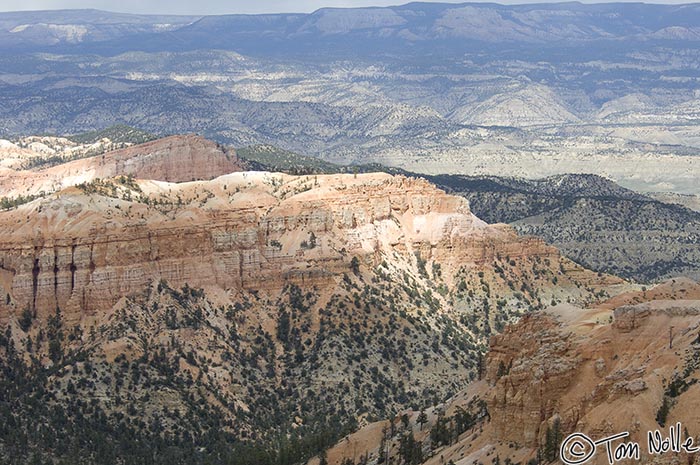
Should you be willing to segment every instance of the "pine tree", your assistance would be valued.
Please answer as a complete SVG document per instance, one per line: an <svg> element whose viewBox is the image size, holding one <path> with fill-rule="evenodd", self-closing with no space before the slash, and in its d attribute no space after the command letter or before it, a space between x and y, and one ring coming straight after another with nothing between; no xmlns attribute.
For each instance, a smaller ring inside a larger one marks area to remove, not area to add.
<svg viewBox="0 0 700 465"><path fill-rule="evenodd" d="M379 450L378 456L377 463L384 463L387 459L387 454L388 430L385 425L382 430L382 435Z"/></svg>
<svg viewBox="0 0 700 465"><path fill-rule="evenodd" d="M350 267L354 274L359 275L359 271L360 263L359 259L355 256L351 259Z"/></svg>
<svg viewBox="0 0 700 465"><path fill-rule="evenodd" d="M418 465L423 461L421 444L415 440L412 432L403 435L401 438L399 448L399 455L402 459L404 465Z"/></svg>
<svg viewBox="0 0 700 465"><path fill-rule="evenodd" d="M32 324L33 319L33 315L28 307L23 310L18 323L20 327L24 332L28 331Z"/></svg>
<svg viewBox="0 0 700 465"><path fill-rule="evenodd" d="M420 426L420 430L422 431L423 426L428 420L426 412L423 410L422 409L417 419L417 422Z"/></svg>
<svg viewBox="0 0 700 465"><path fill-rule="evenodd" d="M657 423L661 426L665 426L666 422L671 406L668 396L664 396L662 404L657 412L656 419Z"/></svg>

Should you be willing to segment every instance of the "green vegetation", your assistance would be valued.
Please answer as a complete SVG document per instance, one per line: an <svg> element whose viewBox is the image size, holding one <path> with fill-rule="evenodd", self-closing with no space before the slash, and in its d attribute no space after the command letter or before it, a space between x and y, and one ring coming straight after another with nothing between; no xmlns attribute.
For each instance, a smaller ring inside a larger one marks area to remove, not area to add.
<svg viewBox="0 0 700 465"><path fill-rule="evenodd" d="M700 333L695 343L686 355L685 365L683 371L675 375L668 383L664 392L661 404L656 414L656 421L661 426L665 426L668 415L676 402L676 398L683 394L692 386L698 383L698 379L695 375L700 368L700 346L696 345L700 342Z"/></svg>
<svg viewBox="0 0 700 465"><path fill-rule="evenodd" d="M457 407L455 412L451 417L446 417L443 412L439 411L435 423L430 431L431 448L434 450L440 447L453 444L458 440L460 436L474 427L480 422L489 417L485 402L478 398L474 398L464 407Z"/></svg>
<svg viewBox="0 0 700 465"><path fill-rule="evenodd" d="M422 445L416 441L412 431L402 434L399 447L399 455L401 458L403 464L408 465L417 465L423 462Z"/></svg>
<svg viewBox="0 0 700 465"><path fill-rule="evenodd" d="M662 427L666 425L667 417L671 409L672 405L672 400L668 396L664 395L662 401L661 405L657 411L656 416L656 420L658 424Z"/></svg>
<svg viewBox="0 0 700 465"><path fill-rule="evenodd" d="M34 318L34 314L29 308L25 308L22 313L19 320L19 325L21 329L25 332L27 332L31 326Z"/></svg>
<svg viewBox="0 0 700 465"><path fill-rule="evenodd" d="M301 242L300 247L303 249L314 249L317 245L317 240L316 236L314 232L310 232L308 241L307 239Z"/></svg>
<svg viewBox="0 0 700 465"><path fill-rule="evenodd" d="M41 198L45 196L45 194L40 194L36 195L29 195L25 196L21 195L13 198L4 197L0 198L0 210L7 210L15 208L19 206L30 202L38 198Z"/></svg>
<svg viewBox="0 0 700 465"><path fill-rule="evenodd" d="M559 248L566 256L592 270L605 272L642 282L654 282L669 277L683 275L699 278L700 248L695 238L700 234L700 214L686 208L657 201L649 197L623 188L611 181L595 175L565 175L536 180L509 178L441 175L428 178L439 186L469 199L472 211L481 218L489 222L511 223L520 233L540 237Z"/></svg>
<svg viewBox="0 0 700 465"><path fill-rule="evenodd" d="M400 271L385 262L369 271L356 256L349 271L331 296L319 303L319 289L289 283L275 299L250 292L228 307L214 305L203 290L186 285L176 290L163 280L127 299L101 327L69 327L60 309L44 321L25 311L20 319L31 363L19 358L11 336L3 333L4 349L0 348L4 383L0 397L0 420L13 427L0 430L0 454L18 464L51 458L70 463L222 463L244 463L242 456L261 464L287 465L305 461L356 428L358 411L370 421L385 418L404 408L425 409L444 401L476 377L491 322L484 308L506 299L496 291L494 276L505 282L510 274L505 257L498 267L503 274L462 270L456 282L465 283L461 292L444 283L444 270L425 259L425 273ZM440 419L430 432L430 447L438 448L451 443L486 416L485 406L476 404ZM405 463L417 463L428 444L421 445L409 432L409 418L400 419L404 429L390 436L395 452L401 448ZM127 188L133 182L126 178L84 187L98 189ZM108 358L100 349L109 341L122 349ZM456 305L456 320L437 311L445 304ZM275 325L265 330L253 315L269 315ZM428 417L424 410L415 423L423 430ZM546 273L533 263L543 282L550 279ZM38 432L31 427L37 420L47 426ZM522 295L532 298L535 280ZM85 453L93 443L103 444L97 451ZM409 372L416 374L409 384L402 375ZM309 233L308 246L320 241ZM331 376L342 368L343 378ZM508 298L504 312L512 305ZM459 323L462 313L467 323Z"/></svg>
<svg viewBox="0 0 700 465"><path fill-rule="evenodd" d="M383 172L398 174L416 175L397 168L387 167L376 163L357 165L343 165L331 163L314 157L305 156L270 145L256 145L236 149L237 156L246 161L251 168L256 170L287 173L294 175L330 174L346 173L350 174Z"/></svg>
<svg viewBox="0 0 700 465"><path fill-rule="evenodd" d="M144 193L132 175L122 176L111 179L103 179L97 178L91 181L76 185L76 187L86 194L95 194L117 199L121 199L127 201L133 201L160 208L163 212L175 207L172 201L166 201L156 198L153 199Z"/></svg>
<svg viewBox="0 0 700 465"><path fill-rule="evenodd" d="M138 144L147 142L159 138L156 135L133 127L122 124L118 124L101 130L91 131L66 137L75 143L86 144L92 144L106 138L116 144Z"/></svg>
<svg viewBox="0 0 700 465"><path fill-rule="evenodd" d="M229 308L213 307L202 290L187 286L175 290L162 281L150 291L153 300L128 300L109 325L89 330L88 345L75 346L81 339L79 328L67 329L60 308L40 327L30 311L23 312L20 321L24 330L32 329L36 338L31 354L45 353L53 364L45 367L34 355L28 364L20 356L9 327L0 336L0 437L0 463L19 464L52 461L69 464L235 464L288 465L297 463L325 448L356 427L355 423L332 412L319 412L314 408L304 413L304 425L292 429L291 424L300 405L314 405L305 399L307 389L277 390L265 385L268 367L259 363L275 356L269 349L269 335L261 333L246 342L235 330L243 310L251 304L247 300ZM222 362L216 363L190 344L190 331L217 333L225 328L210 325L214 315L225 315L230 336L218 341ZM229 393L223 392L210 372L224 366L237 374L247 387L245 399L252 410L240 410ZM118 339L133 340L139 348L137 356L122 353L110 362L96 347L95 342ZM293 285L280 305L293 315L307 311L313 300L312 295ZM169 338L162 343L157 342L139 323L145 314L159 322ZM288 327L289 346L295 348L300 336L296 327ZM166 405L156 401L165 392L171 399Z"/></svg>
<svg viewBox="0 0 700 465"><path fill-rule="evenodd" d="M235 149L238 157L247 161L253 169L263 170L275 172L283 172L298 175L329 173L337 172L340 167L331 163L325 162L317 158L304 156L269 145L257 145Z"/></svg>
<svg viewBox="0 0 700 465"><path fill-rule="evenodd" d="M22 367L7 368L8 383L25 375L38 383L0 400L15 417L13 430L0 437L0 458L5 457L7 440L26 445L14 463L29 463L35 454L75 463L115 463L120 458L131 463L157 463L142 453L153 450L174 463L238 463L240 453L255 458L256 463L282 465L298 463L326 448L356 427L357 417L373 422L409 408L423 411L415 425L423 431L428 420L424 410L445 401L483 372L483 356L489 336L511 321L554 300L550 284L555 277L574 290L573 299L592 299L593 290L586 289L562 272L560 262L542 257L496 257L476 268L465 266L457 270L442 266L427 253L406 257L400 267L388 258L377 265L341 250L347 264L333 288L318 289L304 275L292 276L279 294L241 290L230 305L214 305L203 290L185 284L177 290L162 280L123 300L98 327L70 327L59 308L49 318L39 319L29 311L19 315L23 357L15 357ZM476 404L448 415L441 414L422 445L409 432L409 418L401 419L404 429L388 438L408 463L413 463L428 451L449 445L488 414ZM143 194L134 178L126 176L108 180L98 180L79 186L83 191L118 198L138 198ZM302 242L306 251L326 245L325 239L310 231ZM6 363L18 352L7 335L5 351L0 350L0 360ZM96 455L84 454L84 449L95 441L106 444ZM36 419L47 426L46 441L31 428ZM52 449L57 441L70 447ZM49 410L40 415L35 403ZM282 245L270 239L270 248Z"/></svg>
<svg viewBox="0 0 700 465"><path fill-rule="evenodd" d="M561 421L558 417L553 420L552 425L548 424L545 434L545 440L544 449L542 455L545 460L549 462L554 462L559 457L559 447L562 441Z"/></svg>

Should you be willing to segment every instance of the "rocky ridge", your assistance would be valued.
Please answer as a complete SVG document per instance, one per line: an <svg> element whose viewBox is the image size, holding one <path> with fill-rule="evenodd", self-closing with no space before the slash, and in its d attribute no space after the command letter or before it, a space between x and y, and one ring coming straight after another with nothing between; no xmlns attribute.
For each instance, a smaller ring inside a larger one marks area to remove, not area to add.
<svg viewBox="0 0 700 465"><path fill-rule="evenodd" d="M279 174L246 172L222 176L210 182L178 184L120 179L109 185L98 181L74 187L2 214L2 266L6 284L2 289L16 310L28 306L48 314L59 306L64 312L83 311L88 313L113 306L118 299L162 279L178 287L186 283L197 288L212 285L228 288L280 291L288 281L312 285L331 278L347 268L349 258L360 254L372 267L399 254L409 259L418 253L428 263L440 263L447 284L453 287L458 269L468 264L477 267L506 257L510 260L535 259L559 262L558 251L533 238L519 238L506 226L488 225L471 214L466 200L441 193L425 181L380 174L293 177ZM300 244L313 232L318 245L306 251ZM586 277L588 285L599 280Z"/></svg>
<svg viewBox="0 0 700 465"><path fill-rule="evenodd" d="M326 173L383 171L388 173L422 177L448 192L468 198L473 213L490 223L509 223L521 234L537 236L560 249L566 256L590 269L609 273L644 283L657 283L669 278L681 276L697 278L700 260L698 244L700 217L697 212L696 197L667 194L659 196L646 195L624 188L607 178L590 174L566 174L537 179L527 179L515 177L441 175L420 175L376 164L347 166L336 165L267 146L258 146L240 149L241 156L252 166L262 169L292 173Z"/></svg>
<svg viewBox="0 0 700 465"><path fill-rule="evenodd" d="M56 192L68 187L102 178L111 178L119 175L174 182L179 182L213 178L223 174L242 170L242 166L233 151L196 135L168 137L116 150L107 150L103 154L85 157L92 150L109 148L110 144L89 144L87 151L80 145L56 138L46 138L24 144L26 148L6 144L0 150L3 160L17 159L19 153L27 160L46 160L48 154L55 162L57 157L69 160L56 166L43 167L39 162L35 169L10 168L0 171L0 190L6 198L36 196ZM70 160L72 154L80 159Z"/></svg>

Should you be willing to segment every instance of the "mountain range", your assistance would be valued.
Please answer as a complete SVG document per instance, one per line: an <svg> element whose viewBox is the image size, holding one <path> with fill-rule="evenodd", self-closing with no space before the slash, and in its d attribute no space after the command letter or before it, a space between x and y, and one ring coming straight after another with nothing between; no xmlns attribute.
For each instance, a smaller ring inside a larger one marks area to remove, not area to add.
<svg viewBox="0 0 700 465"><path fill-rule="evenodd" d="M575 3L524 5L414 3L391 8L323 9L311 14L180 17L125 15L89 10L0 13L0 137L11 138L40 134L66 135L101 129L114 124L127 124L160 135L196 132L223 143L239 147L265 143L337 163L378 163L431 174L547 176L570 173L601 174L635 190L697 194L698 129L697 5L598 4L588 5Z"/></svg>
<svg viewBox="0 0 700 465"><path fill-rule="evenodd" d="M117 14L94 10L45 11L4 13L0 18L7 45L19 47L35 46L78 46L78 50L120 49L151 50L155 47L168 50L188 50L210 48L234 50L250 54L291 52L299 56L328 51L327 47L361 56L377 53L377 48L369 46L371 41L379 42L379 53L393 46L398 50L409 43L421 48L438 41L444 47L441 53L461 53L459 41L546 45L558 39L572 45L601 41L651 41L693 42L700 40L698 5L610 4L587 5L576 2L554 4L508 5L485 3L416 3L384 8L323 8L309 14L226 15L197 17L183 16ZM351 51L352 42L368 45Z"/></svg>

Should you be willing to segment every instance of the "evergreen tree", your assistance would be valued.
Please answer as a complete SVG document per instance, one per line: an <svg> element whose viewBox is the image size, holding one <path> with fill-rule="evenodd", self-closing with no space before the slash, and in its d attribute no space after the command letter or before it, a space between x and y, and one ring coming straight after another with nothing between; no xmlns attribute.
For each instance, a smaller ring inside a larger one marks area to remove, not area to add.
<svg viewBox="0 0 700 465"><path fill-rule="evenodd" d="M422 431L423 426L428 420L426 412L423 410L422 409L417 419L417 422L420 426L420 430Z"/></svg>
<svg viewBox="0 0 700 465"><path fill-rule="evenodd" d="M666 423L667 417L670 411L671 405L670 401L668 396L664 396L662 404L657 412L656 416L656 420L659 425L663 427Z"/></svg>
<svg viewBox="0 0 700 465"><path fill-rule="evenodd" d="M406 465L418 465L423 461L421 444L415 440L413 433L409 432L401 437L399 448L399 455L402 459L402 463Z"/></svg>
<svg viewBox="0 0 700 465"><path fill-rule="evenodd" d="M350 266L354 274L359 275L359 270L360 264L359 259L355 256L354 256L351 261Z"/></svg>
<svg viewBox="0 0 700 465"><path fill-rule="evenodd" d="M442 445L446 445L450 444L452 437L452 429L450 426L450 421L446 418L443 413L440 413L433 428L431 429L430 434L431 441L434 448Z"/></svg>
<svg viewBox="0 0 700 465"><path fill-rule="evenodd" d="M27 306L23 311L18 322L20 327L24 332L28 331L32 324L33 319L33 315L30 309Z"/></svg>

